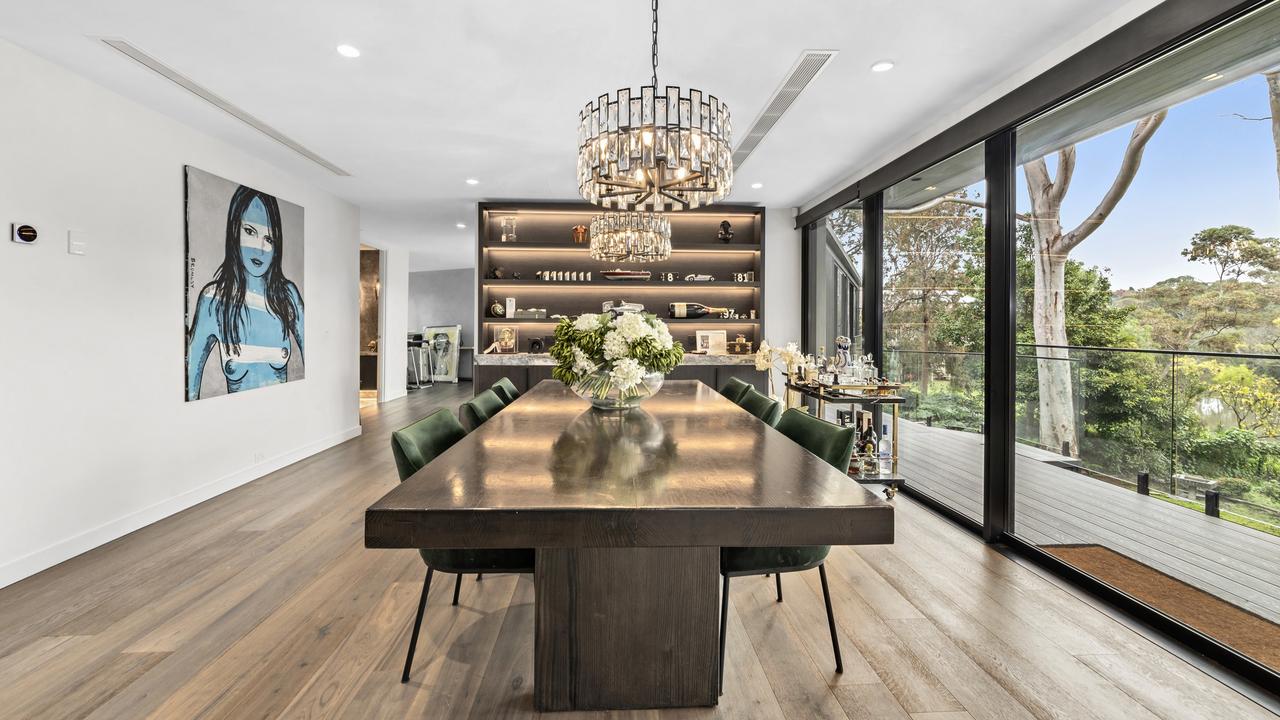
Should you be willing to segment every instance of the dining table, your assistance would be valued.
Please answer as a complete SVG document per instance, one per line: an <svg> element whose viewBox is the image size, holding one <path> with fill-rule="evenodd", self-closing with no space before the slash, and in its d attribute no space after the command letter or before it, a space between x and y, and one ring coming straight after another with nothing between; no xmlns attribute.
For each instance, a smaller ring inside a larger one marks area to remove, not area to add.
<svg viewBox="0 0 1280 720"><path fill-rule="evenodd" d="M535 548L534 705L541 711L630 709L716 705L719 697L719 577L721 547L889 544L894 538L894 507L702 382L669 380L637 409L596 410L561 382L545 379L366 509L364 542L367 548Z"/></svg>

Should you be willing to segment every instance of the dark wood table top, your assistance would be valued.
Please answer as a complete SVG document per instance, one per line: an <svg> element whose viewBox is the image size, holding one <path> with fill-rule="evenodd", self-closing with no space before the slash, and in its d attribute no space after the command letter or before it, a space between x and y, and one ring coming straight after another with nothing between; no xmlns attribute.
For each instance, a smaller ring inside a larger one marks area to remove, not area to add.
<svg viewBox="0 0 1280 720"><path fill-rule="evenodd" d="M670 381L639 409L622 413L595 411L558 381L545 380L366 510L366 546L376 548L752 546L892 543L893 507L699 381Z"/></svg>

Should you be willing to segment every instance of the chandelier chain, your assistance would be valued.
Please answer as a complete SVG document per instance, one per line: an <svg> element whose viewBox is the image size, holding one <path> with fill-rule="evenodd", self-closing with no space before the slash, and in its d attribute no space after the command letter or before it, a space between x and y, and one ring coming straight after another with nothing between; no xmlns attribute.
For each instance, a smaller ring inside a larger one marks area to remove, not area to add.
<svg viewBox="0 0 1280 720"><path fill-rule="evenodd" d="M657 83L658 49L658 0L652 0L651 6L652 12L651 35L652 33L651 56L652 76L651 81L656 93Z"/></svg>

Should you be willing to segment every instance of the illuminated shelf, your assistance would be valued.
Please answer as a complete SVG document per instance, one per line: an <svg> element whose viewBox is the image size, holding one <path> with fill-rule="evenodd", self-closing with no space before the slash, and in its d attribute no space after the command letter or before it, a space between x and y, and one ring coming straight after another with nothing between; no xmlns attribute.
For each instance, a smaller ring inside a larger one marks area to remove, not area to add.
<svg viewBox="0 0 1280 720"><path fill-rule="evenodd" d="M658 316L661 320L670 325L676 324L689 325L701 324L706 325L757 325L762 321L758 319L736 319L714 318L709 319L703 318L692 319L686 318L669 318ZM483 317L480 322L488 324L534 324L555 325L560 321L549 319L517 318L512 319L493 317Z"/></svg>
<svg viewBox="0 0 1280 720"><path fill-rule="evenodd" d="M639 289L646 290L667 289L684 290L710 288L725 290L739 289L752 290L760 288L758 282L715 281L707 282L681 281L677 282L649 281L618 281L602 280L580 281L547 281L516 279L489 279L483 281L484 285L497 288L541 290L551 290L577 287L590 288L606 287L629 290Z"/></svg>
<svg viewBox="0 0 1280 720"><path fill-rule="evenodd" d="M518 241L509 243L491 242L482 245L483 250L520 251L544 251L561 252L570 251L586 253L589 248L587 243L575 244L532 242L522 242ZM736 253L755 253L760 252L761 248L759 244L738 243L679 243L673 240L673 253L695 252Z"/></svg>

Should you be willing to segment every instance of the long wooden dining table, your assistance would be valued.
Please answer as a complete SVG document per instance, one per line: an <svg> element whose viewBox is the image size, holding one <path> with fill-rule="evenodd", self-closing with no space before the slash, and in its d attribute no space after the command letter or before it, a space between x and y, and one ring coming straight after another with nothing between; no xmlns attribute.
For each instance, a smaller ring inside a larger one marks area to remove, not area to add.
<svg viewBox="0 0 1280 720"><path fill-rule="evenodd" d="M558 381L543 381L375 503L365 513L365 545L370 548L536 548L534 701L539 710L597 710L716 705L718 698L718 589L720 547L885 544L893 542L894 507L699 381L669 381L637 410L596 411Z"/></svg>

